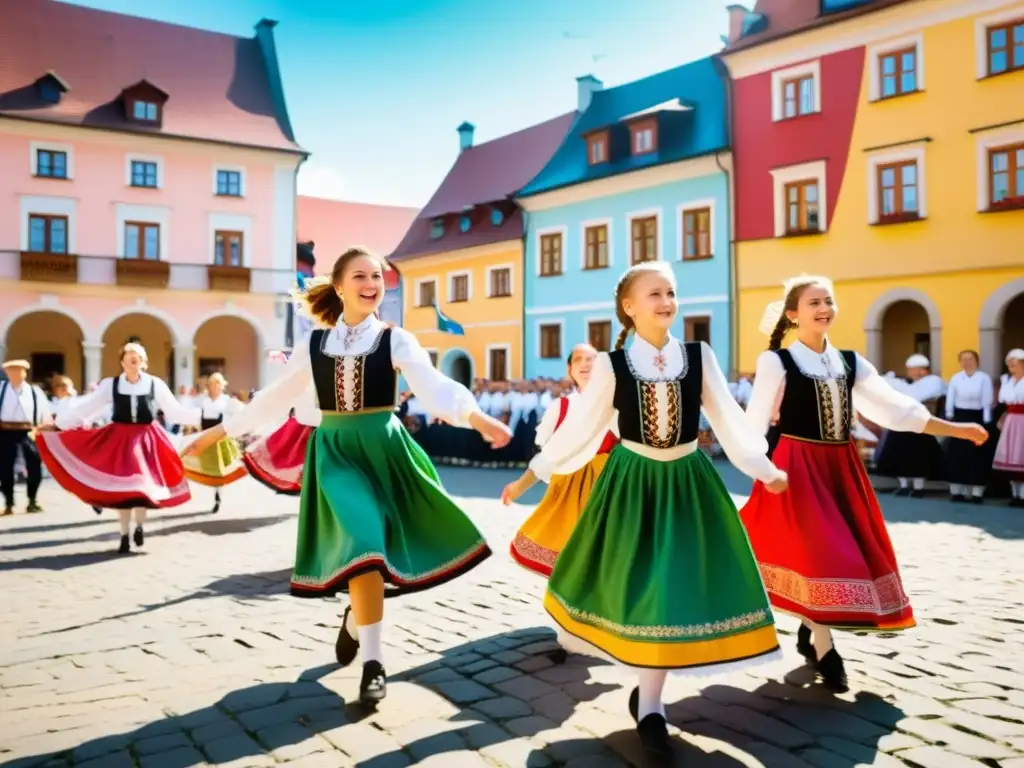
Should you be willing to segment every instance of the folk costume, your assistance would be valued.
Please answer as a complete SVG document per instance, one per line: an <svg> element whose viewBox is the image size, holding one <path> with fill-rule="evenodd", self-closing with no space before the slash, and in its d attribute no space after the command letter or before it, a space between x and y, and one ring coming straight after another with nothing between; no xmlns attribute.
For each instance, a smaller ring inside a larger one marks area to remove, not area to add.
<svg viewBox="0 0 1024 768"><path fill-rule="evenodd" d="M37 513L42 511L36 497L42 480L42 467L36 441L35 428L52 420L51 404L40 388L25 381L17 390L9 379L0 383L0 485L4 498L3 516L14 514L15 468L20 455L25 467L28 503L26 509L27 513ZM4 361L3 368L18 367L28 371L31 365L25 360Z"/></svg>
<svg viewBox="0 0 1024 768"><path fill-rule="evenodd" d="M997 471L1009 475L1012 489L1012 497L1011 505L1015 507L1024 507L1024 377L1015 378L1009 374L1004 374L1001 379L999 402L1008 408L1001 420L1001 430L992 467ZM1024 349L1016 349L1009 352L1008 359L1015 359L1024 362Z"/></svg>
<svg viewBox="0 0 1024 768"><path fill-rule="evenodd" d="M951 499L956 502L966 502L969 497L972 503L981 504L992 472L992 452L989 442L979 447L966 440L948 439L943 444L944 464L944 479L949 482ZM979 370L969 375L965 371L961 371L951 377L946 391L945 406L945 419L959 423L976 423L986 425L991 424L994 395L993 380L984 372Z"/></svg>
<svg viewBox="0 0 1024 768"><path fill-rule="evenodd" d="M320 417L318 412L314 411L308 417L300 420L299 412L290 415L283 424L268 434L255 440L246 447L242 459L250 475L262 484L279 494L297 496L301 493L305 457L310 438Z"/></svg>
<svg viewBox="0 0 1024 768"><path fill-rule="evenodd" d="M200 408L183 408L162 380L142 371L137 382L131 383L124 374L103 380L95 391L61 413L55 421L60 432L41 432L37 439L40 454L49 471L62 487L95 509L119 509L121 525L121 552L129 552L128 533L132 509L136 519L135 546L144 544L143 526L147 510L174 507L189 501L191 495L182 462L166 431L157 422L157 411L162 411L176 424L199 425L201 417ZM110 409L112 421L100 428L74 429L105 414Z"/></svg>
<svg viewBox="0 0 1024 768"><path fill-rule="evenodd" d="M230 438L224 438L198 455L190 455L182 459L188 481L215 488L213 513L220 509L221 497L221 488L246 476L247 471L242 459L242 451L237 440ZM204 430L217 425L241 411L243 404L238 400L222 392L217 398L213 398L208 394L199 399L198 406L201 411L200 428Z"/></svg>
<svg viewBox="0 0 1024 768"><path fill-rule="evenodd" d="M559 553L565 545L582 512L597 479L607 462L610 451L618 443L617 426L614 420L607 431L595 435L596 446L584 446L583 453L594 456L584 466L570 474L552 476L546 492L540 503L519 529L510 546L510 554L515 561L529 570L546 578L550 576ZM569 411L580 399L580 393L574 392L568 396L561 397L555 405L546 411L536 430L536 444L542 448L563 423Z"/></svg>

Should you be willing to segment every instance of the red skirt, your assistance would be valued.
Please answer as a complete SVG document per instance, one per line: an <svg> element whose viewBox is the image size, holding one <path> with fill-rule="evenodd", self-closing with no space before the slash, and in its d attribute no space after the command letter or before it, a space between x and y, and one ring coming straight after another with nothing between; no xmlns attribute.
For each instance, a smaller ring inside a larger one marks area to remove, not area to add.
<svg viewBox="0 0 1024 768"><path fill-rule="evenodd" d="M854 629L900 630L916 626L913 613L902 583L896 559L877 500L861 460L853 443L833 444L810 442L783 434L773 454L773 462L789 476L788 491L775 495L756 482L749 500L740 512L773 607L825 626Z"/></svg>
<svg viewBox="0 0 1024 768"><path fill-rule="evenodd" d="M109 509L146 508L152 509L174 507L189 501L191 497L182 462L166 433L158 424L137 424L111 423L100 428L38 433L36 442L40 457L51 474L63 488L90 506Z"/></svg>
<svg viewBox="0 0 1024 768"><path fill-rule="evenodd" d="M301 491L304 464L307 446L314 427L304 425L290 417L284 424L272 433L254 442L247 447L243 455L243 461L251 476L266 486L279 493L287 495L300 495Z"/></svg>

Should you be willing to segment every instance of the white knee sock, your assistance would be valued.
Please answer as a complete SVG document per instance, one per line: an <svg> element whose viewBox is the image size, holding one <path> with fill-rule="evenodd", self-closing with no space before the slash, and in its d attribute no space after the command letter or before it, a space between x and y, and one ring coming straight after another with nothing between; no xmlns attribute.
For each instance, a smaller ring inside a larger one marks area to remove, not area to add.
<svg viewBox="0 0 1024 768"><path fill-rule="evenodd" d="M658 714L665 718L665 711L662 699L663 688L668 674L667 670L653 669L640 669L639 674L639 685L638 722L643 720L648 714Z"/></svg>
<svg viewBox="0 0 1024 768"><path fill-rule="evenodd" d="M148 510L145 508L135 508L133 511L136 525L140 527L144 525L147 520L148 516Z"/></svg>
<svg viewBox="0 0 1024 768"><path fill-rule="evenodd" d="M923 490L925 487L925 478L913 478L913 486L914 490Z"/></svg>
<svg viewBox="0 0 1024 768"><path fill-rule="evenodd" d="M954 496L961 495L965 495L965 486L961 484L950 483L949 489L950 495Z"/></svg>
<svg viewBox="0 0 1024 768"><path fill-rule="evenodd" d="M977 498L981 498L984 496L985 486L971 486L971 495Z"/></svg>
<svg viewBox="0 0 1024 768"><path fill-rule="evenodd" d="M129 509L117 509L119 520L120 530L121 536L127 536L130 529L132 511Z"/></svg>
<svg viewBox="0 0 1024 768"><path fill-rule="evenodd" d="M362 659L364 664L370 661L376 661L382 664L382 642L381 644L383 621L372 624L358 627L358 634Z"/></svg>
<svg viewBox="0 0 1024 768"><path fill-rule="evenodd" d="M1011 484L1012 494L1014 498L1024 498L1024 482L1016 481L1012 481Z"/></svg>
<svg viewBox="0 0 1024 768"><path fill-rule="evenodd" d="M907 478L900 477L898 478L900 489L904 489L909 487L909 482Z"/></svg>
<svg viewBox="0 0 1024 768"><path fill-rule="evenodd" d="M828 628L805 619L802 622L811 630L812 636L812 643L819 662L833 647L832 637L829 628Z"/></svg>

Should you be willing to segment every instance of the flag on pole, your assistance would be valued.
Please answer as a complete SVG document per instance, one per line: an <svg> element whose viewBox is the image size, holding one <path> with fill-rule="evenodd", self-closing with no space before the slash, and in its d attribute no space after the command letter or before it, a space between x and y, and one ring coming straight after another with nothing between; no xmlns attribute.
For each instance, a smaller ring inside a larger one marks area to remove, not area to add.
<svg viewBox="0 0 1024 768"><path fill-rule="evenodd" d="M465 335L463 327L458 323L442 313L435 303L434 307L437 317L437 327L439 331L454 335Z"/></svg>

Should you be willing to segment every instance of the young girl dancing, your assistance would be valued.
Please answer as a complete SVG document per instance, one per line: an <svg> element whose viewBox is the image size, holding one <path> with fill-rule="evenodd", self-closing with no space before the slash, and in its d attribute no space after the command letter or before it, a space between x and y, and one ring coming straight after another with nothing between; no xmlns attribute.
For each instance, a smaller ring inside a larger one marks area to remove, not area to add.
<svg viewBox="0 0 1024 768"><path fill-rule="evenodd" d="M839 351L828 342L827 333L838 311L830 282L822 277L802 276L786 282L783 300L768 306L760 329L771 334L769 350L759 356L747 416L758 433L767 433L772 422L778 439L771 458L789 477L789 490L776 496L758 482L741 513L774 609L797 615L802 621L797 646L829 688L840 692L848 689L843 661L834 648L829 627L892 631L912 627L916 624L877 500L850 434L855 406L869 420L893 431L912 431L970 440L979 445L987 439L987 431L978 424L956 424L932 417L925 404L894 390L863 357L852 351ZM780 347L788 330L795 329L799 338L785 350Z"/></svg>
<svg viewBox="0 0 1024 768"><path fill-rule="evenodd" d="M781 657L772 614L750 547L730 496L708 458L697 447L701 407L730 459L744 472L763 481L776 492L786 489L786 476L768 460L766 439L753 431L732 395L711 348L705 343L681 343L669 333L677 313L674 275L663 263L643 263L630 268L618 281L615 294L618 319L623 328L614 351L597 355L587 387L529 467L538 478L549 479L554 474L572 474L590 461L615 417L622 442L613 448L577 523L554 565L544 602L545 608L567 635L561 640L568 650L603 656L638 669L639 683L628 703L644 747L660 758L673 754L661 697L668 670L708 674ZM628 350L622 347L631 330L636 335Z"/></svg>
<svg viewBox="0 0 1024 768"><path fill-rule="evenodd" d="M237 440L226 437L201 453L187 457L183 460L187 480L215 488L212 513L218 512L221 504L221 488L247 475L247 470L242 461L242 454ZM227 383L222 373L216 372L207 377L207 394L198 402L202 413L200 428L209 429L241 411L243 403L225 393Z"/></svg>
<svg viewBox="0 0 1024 768"><path fill-rule="evenodd" d="M62 487L98 511L104 508L118 509L121 534L119 552L130 553L129 532L133 511L136 525L133 538L137 548L144 545L144 527L149 509L174 507L189 501L190 493L182 462L164 429L157 422L157 411L163 411L173 422L188 425L199 425L201 409L183 407L163 381L146 373L148 359L146 351L139 343L128 343L121 349L120 358L123 374L103 380L94 392L81 398L60 413L54 426L40 432L37 443L40 455L52 475ZM105 413L112 408L112 421L103 427L88 429L72 429Z"/></svg>
<svg viewBox="0 0 1024 768"><path fill-rule="evenodd" d="M360 701L369 705L383 699L387 690L381 643L384 597L440 585L472 569L490 555L490 549L476 527L443 490L434 466L397 419L398 370L432 413L442 414L450 423L474 428L496 448L505 445L511 437L507 427L480 412L469 390L438 373L412 333L385 325L374 315L384 297L383 262L363 249L353 247L337 259L329 279L309 281L303 297L307 312L323 326L295 349L279 381L259 392L244 411L202 434L186 451L199 452L227 436L239 437L280 418L314 394L322 419L310 438L303 475L296 560L291 586L293 595L319 597L346 591L351 597L335 644L338 663L348 665L361 649L363 662Z"/></svg>

